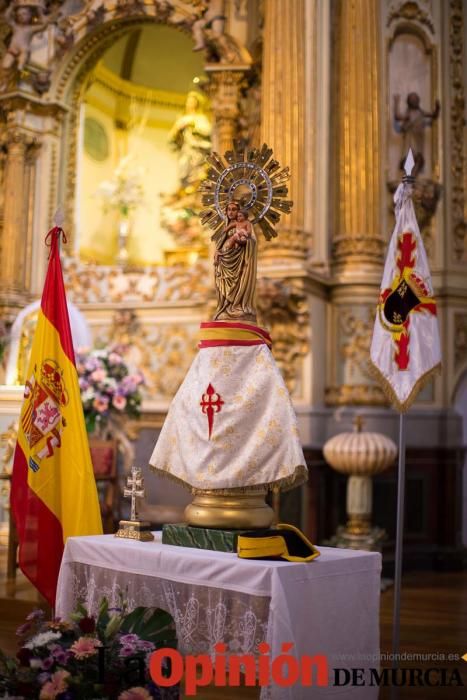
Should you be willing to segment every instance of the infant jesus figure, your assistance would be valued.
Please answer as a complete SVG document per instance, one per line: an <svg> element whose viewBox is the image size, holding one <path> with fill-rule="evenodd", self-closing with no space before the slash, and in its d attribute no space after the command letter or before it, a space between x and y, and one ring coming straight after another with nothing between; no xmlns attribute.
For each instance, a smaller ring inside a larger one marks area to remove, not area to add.
<svg viewBox="0 0 467 700"><path fill-rule="evenodd" d="M223 250L229 250L233 248L239 248L240 245L245 245L247 241L252 235L252 226L248 218L247 210L241 209L238 212L236 220L234 220L228 225L227 230L234 228L235 229L234 233L230 235L224 246Z"/></svg>

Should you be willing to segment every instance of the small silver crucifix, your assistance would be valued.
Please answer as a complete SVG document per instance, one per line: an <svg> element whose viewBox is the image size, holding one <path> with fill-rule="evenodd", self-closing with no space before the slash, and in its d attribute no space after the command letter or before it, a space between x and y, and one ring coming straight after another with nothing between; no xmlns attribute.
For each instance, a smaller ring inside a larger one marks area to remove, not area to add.
<svg viewBox="0 0 467 700"><path fill-rule="evenodd" d="M137 519L136 510L136 498L141 498L145 496L144 484L144 480L141 474L141 469L135 466L132 466L131 471L131 475L127 477L127 485L124 489L123 496L131 498L131 513L130 520L136 522Z"/></svg>

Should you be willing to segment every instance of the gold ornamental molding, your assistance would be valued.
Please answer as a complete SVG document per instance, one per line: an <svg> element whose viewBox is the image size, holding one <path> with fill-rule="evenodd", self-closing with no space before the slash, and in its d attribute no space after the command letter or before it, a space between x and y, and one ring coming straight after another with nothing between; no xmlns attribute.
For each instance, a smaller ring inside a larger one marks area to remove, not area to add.
<svg viewBox="0 0 467 700"><path fill-rule="evenodd" d="M395 20L406 20L410 22L416 22L428 28L431 33L435 34L435 29L432 16L426 7L422 7L419 3L413 0L397 0L391 4L387 18L387 26L389 27Z"/></svg>
<svg viewBox="0 0 467 700"><path fill-rule="evenodd" d="M263 241L260 241L260 249L263 261L275 260L279 260L286 256L289 258L296 258L300 260L305 259L312 240L310 233L302 229L292 228L286 225L282 226L278 225L278 237L269 242L266 247Z"/></svg>
<svg viewBox="0 0 467 700"><path fill-rule="evenodd" d="M369 368L369 353L374 324L375 308L360 298L352 307L345 305L337 303L334 309L334 319L330 343L334 351L329 364L331 372L325 392L325 403L332 406L351 405L361 405L386 406L388 402L382 390L374 381ZM351 294L354 300L353 292L347 291L347 295Z"/></svg>
<svg viewBox="0 0 467 700"><path fill-rule="evenodd" d="M95 83L112 93L116 97L131 100L137 100L155 106L168 107L176 109L183 109L186 99L186 93L180 93L156 89L143 86L124 79L119 76L102 64L99 64L89 78L89 84Z"/></svg>
<svg viewBox="0 0 467 700"><path fill-rule="evenodd" d="M383 259L386 247L386 243L379 237L368 235L356 235L348 236L342 235L334 237L332 244L333 258L336 263L352 258L354 264L356 265L359 261L373 263L379 265Z"/></svg>
<svg viewBox="0 0 467 700"><path fill-rule="evenodd" d="M450 150L449 161L451 169L451 217L453 237L453 256L455 261L465 261L465 241L467 233L467 208L466 175L467 165L465 155L465 122L464 118L465 96L464 36L465 31L464 26L465 21L462 0L450 0L449 71L451 91L450 134Z"/></svg>
<svg viewBox="0 0 467 700"><path fill-rule="evenodd" d="M94 304L117 305L123 302L128 306L135 306L150 303L183 305L188 302L192 305L206 304L212 294L211 286L209 282L209 268L206 262L200 260L191 266L181 265L152 267L142 271L124 271L116 267L106 266L90 263L82 263L74 258L65 256L63 260L63 269L68 298L78 304Z"/></svg>
<svg viewBox="0 0 467 700"><path fill-rule="evenodd" d="M325 403L329 406L388 406L389 403L380 387L376 385L362 385L347 385L327 387L325 391Z"/></svg>
<svg viewBox="0 0 467 700"><path fill-rule="evenodd" d="M211 100L212 111L215 125L214 142L217 150L222 153L231 148L238 131L238 122L240 115L240 99L241 89L246 86L245 79L246 73L250 70L250 66L235 66L229 67L216 64L209 64L204 67L209 78L209 82L206 86L206 90Z"/></svg>
<svg viewBox="0 0 467 700"><path fill-rule="evenodd" d="M456 373L462 366L466 365L467 361L467 313L456 313L454 316L454 369Z"/></svg>
<svg viewBox="0 0 467 700"><path fill-rule="evenodd" d="M292 396L302 372L302 361L310 352L310 318L307 297L299 285L282 280L276 280L262 277L258 279L257 292L257 307L260 324L269 329L273 343L272 348L273 354L290 392Z"/></svg>
<svg viewBox="0 0 467 700"><path fill-rule="evenodd" d="M141 417L138 419L131 419L126 422L125 427L125 431L128 438L135 441L139 439L140 432L143 430L160 430L162 427L168 411L148 411L144 410L144 403Z"/></svg>

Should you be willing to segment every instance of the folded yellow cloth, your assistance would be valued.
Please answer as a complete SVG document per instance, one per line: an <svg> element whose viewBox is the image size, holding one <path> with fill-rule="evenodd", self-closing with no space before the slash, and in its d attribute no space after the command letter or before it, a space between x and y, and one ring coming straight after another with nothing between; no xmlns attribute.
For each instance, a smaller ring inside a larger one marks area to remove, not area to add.
<svg viewBox="0 0 467 700"><path fill-rule="evenodd" d="M279 522L274 529L247 532L237 537L237 551L238 557L247 559L280 558L292 562L310 562L321 554L299 529L291 525Z"/></svg>

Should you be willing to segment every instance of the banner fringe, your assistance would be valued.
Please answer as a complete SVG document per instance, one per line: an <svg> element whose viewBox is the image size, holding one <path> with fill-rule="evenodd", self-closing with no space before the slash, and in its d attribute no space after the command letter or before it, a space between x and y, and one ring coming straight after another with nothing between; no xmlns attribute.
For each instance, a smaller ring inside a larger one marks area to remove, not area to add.
<svg viewBox="0 0 467 700"><path fill-rule="evenodd" d="M380 385L385 395L393 406L397 410L401 413L406 413L415 400L417 395L434 375L439 374L441 370L441 362L436 365L418 379L406 400L402 402L399 399L390 382L370 358L368 365L369 371L373 377Z"/></svg>

